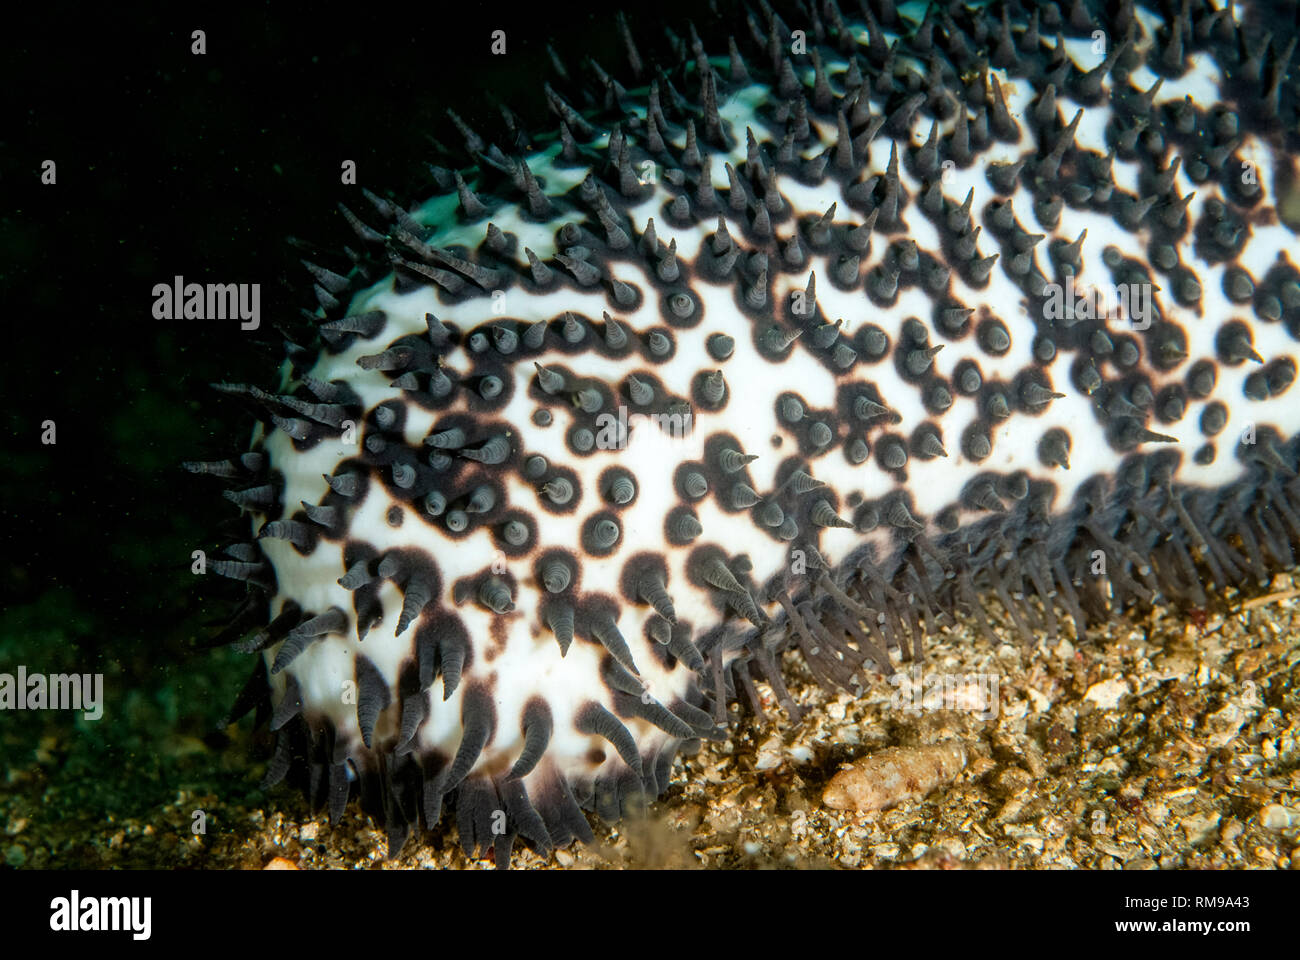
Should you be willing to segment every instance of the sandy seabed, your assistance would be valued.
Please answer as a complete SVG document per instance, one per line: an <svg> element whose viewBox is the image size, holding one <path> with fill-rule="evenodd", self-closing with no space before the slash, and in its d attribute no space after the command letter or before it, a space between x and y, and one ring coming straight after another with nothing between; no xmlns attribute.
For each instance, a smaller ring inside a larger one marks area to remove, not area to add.
<svg viewBox="0 0 1300 960"><path fill-rule="evenodd" d="M1300 868L1300 602L1295 579L1276 577L1268 594L1248 602L1228 596L1219 611L1190 615L1157 608L1138 621L1114 621L1078 642L1064 619L1057 639L1028 647L994 604L987 609L995 644L971 620L950 621L926 643L925 672L997 678L997 711L964 708L960 698L922 710L899 709L900 687L874 675L862 697L825 691L814 682L797 653L786 654L787 682L805 717L793 724L762 683L765 717L741 719L735 737L677 759L670 788L645 816L610 828L593 819L597 843L556 852L547 860L518 844L514 868L894 869L1045 868L1128 869L1215 868ZM265 796L255 787L263 766L252 759L248 720L213 739L173 734L123 753L110 783L67 722L53 715L35 744L4 737L7 771L0 789L0 864L15 868L399 869L492 867L462 854L449 816L437 833L412 837L399 857L385 860L386 836L353 804L337 827L285 787ZM911 748L959 740L968 759L963 770L925 795L877 812L840 811L823 804L823 790L842 765L889 747ZM134 799L119 813L105 816L86 797L117 788ZM192 832L196 809L204 812L206 834Z"/></svg>

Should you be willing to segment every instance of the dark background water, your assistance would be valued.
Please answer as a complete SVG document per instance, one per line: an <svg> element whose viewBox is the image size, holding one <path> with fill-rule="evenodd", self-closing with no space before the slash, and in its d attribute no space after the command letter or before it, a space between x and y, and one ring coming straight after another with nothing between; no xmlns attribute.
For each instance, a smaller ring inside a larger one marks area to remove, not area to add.
<svg viewBox="0 0 1300 960"><path fill-rule="evenodd" d="M250 665L233 651L195 652L239 591L219 578L190 574L190 552L215 547L238 511L219 496L219 483L183 472L180 461L229 457L245 448L252 423L237 405L206 387L213 380L270 384L283 354L276 327L315 305L299 257L342 268L341 245L356 243L335 204L367 210L359 187L340 184L340 163L355 160L360 184L409 204L434 192L424 162L440 162L429 137L458 148L462 141L443 111L452 106L489 140L505 138L496 102L504 102L534 131L554 129L541 89L554 78L544 46L551 39L572 70L588 55L616 74L624 63L611 6L569 3L538 6L458 3L434 6L256 7L219 13L42 7L7 17L0 78L7 102L0 130L0 283L4 315L3 469L0 478L0 671L105 673L105 717L95 724L63 714L0 713L0 753L10 772L0 791L43 793L46 815L94 818L147 806L185 780L202 786L211 756L174 765L174 737L202 739L213 752L225 749L225 737L213 731ZM155 320L152 289L178 275L191 282L260 283L262 328L244 333L236 320ZM661 24L719 20L704 4L679 1L627 8L645 59L666 55ZM489 54L490 33L507 31L507 56ZM206 30L206 55L190 53L194 29ZM44 160L57 163L57 184L39 183ZM57 444L40 443L45 420L56 422ZM223 786L241 790L248 773L238 769ZM742 16L727 31L746 30Z"/></svg>

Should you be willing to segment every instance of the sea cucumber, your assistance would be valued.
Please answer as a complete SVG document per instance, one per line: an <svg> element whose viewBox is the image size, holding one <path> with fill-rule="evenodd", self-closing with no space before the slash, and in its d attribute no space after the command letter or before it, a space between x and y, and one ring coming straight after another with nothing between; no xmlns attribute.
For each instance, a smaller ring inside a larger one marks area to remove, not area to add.
<svg viewBox="0 0 1300 960"><path fill-rule="evenodd" d="M845 765L833 776L823 792L823 804L835 810L851 810L855 812L874 812L886 809L908 800L920 799L940 787L955 781L967 764L967 750L959 741L946 741L934 745L911 747L890 747Z"/></svg>
<svg viewBox="0 0 1300 960"><path fill-rule="evenodd" d="M359 187L369 211L340 207L360 246L332 264L308 263L316 299L313 343L291 344L277 389L219 384L258 413L250 452L186 467L230 482L226 496L250 516L252 538L226 545L212 571L247 583L249 595L224 635L260 655L231 718L258 706L277 735L266 783L292 777L337 820L353 795L387 829L391 853L454 805L462 846L506 864L517 836L543 852L592 835L584 809L612 821L662 792L682 742L725 735L730 701L761 709L755 679L765 680L792 720L800 715L781 678L781 654L796 647L819 682L856 692L897 658L920 659L925 635L961 610L987 633L982 597L997 598L1026 644L1155 601L1206 605L1214 591L1252 586L1293 563L1300 532L1295 344L1300 335L1300 274L1294 264L1298 86L1290 66L1296 31L1259 5L1084 3L931 4L919 13L879 0L848 13L834 2L760 9L670 40L658 67L622 19L611 23L609 51L624 67L570 64L544 92L559 129L531 137L510 117L493 142L452 112L466 152L431 169L436 195L415 207Z"/></svg>

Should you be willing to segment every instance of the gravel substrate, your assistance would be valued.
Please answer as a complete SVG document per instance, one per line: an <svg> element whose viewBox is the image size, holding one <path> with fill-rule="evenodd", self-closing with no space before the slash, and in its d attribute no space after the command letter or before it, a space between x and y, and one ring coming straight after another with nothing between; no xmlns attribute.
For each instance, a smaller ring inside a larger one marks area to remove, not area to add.
<svg viewBox="0 0 1300 960"><path fill-rule="evenodd" d="M943 708L906 711L897 702L907 685L874 678L861 699L817 688L795 654L786 656L790 689L806 716L793 725L761 684L767 718L745 718L736 737L678 760L670 789L645 818L610 829L595 823L597 844L543 858L517 847L515 868L1086 868L1091 869L1300 868L1300 603L1292 578L1279 577L1269 596L1245 603L1227 597L1220 612L1187 615L1157 610L1138 622L1114 622L1079 643L1065 624L1056 643L1026 649L991 607L995 645L970 622L951 624L927 645L925 671L997 678L997 711L978 712L967 688ZM60 714L44 714L41 729L6 722L0 732L8 767L0 791L0 862L16 868L488 868L462 855L452 826L411 840L399 858L386 861L384 835L353 807L336 828L288 789L262 796L247 723L206 738L180 733L106 747ZM841 765L890 747L913 748L954 740L961 744L965 767L920 798L872 814L830 809L822 793ZM149 733L164 726L162 713L145 705L137 725ZM193 832L198 810L207 833Z"/></svg>

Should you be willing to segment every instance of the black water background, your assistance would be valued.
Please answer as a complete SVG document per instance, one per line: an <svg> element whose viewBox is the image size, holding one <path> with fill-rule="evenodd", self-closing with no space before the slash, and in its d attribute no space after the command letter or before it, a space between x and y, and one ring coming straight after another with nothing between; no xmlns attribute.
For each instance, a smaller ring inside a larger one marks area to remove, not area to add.
<svg viewBox="0 0 1300 960"><path fill-rule="evenodd" d="M622 63L611 6L569 3L547 7L460 3L442 6L256 6L219 12L41 7L8 17L0 60L0 300L5 338L0 527L0 670L104 672L106 717L95 724L66 715L0 713L0 762L23 774L13 789L43 790L50 815L96 817L152 804L182 781L202 788L210 756L179 768L169 760L179 736L222 750L226 739L214 730L250 665L233 651L197 652L239 591L233 585L190 574L192 550L213 550L237 513L214 481L182 472L181 460L229 457L246 447L251 423L239 406L205 386L214 380L270 384L283 354L275 325L314 305L300 256L339 268L341 245L357 243L334 206L367 207L357 187L340 184L340 163L355 160L361 185L411 203L430 194L431 135L454 147L462 142L443 111L451 105L490 140L505 136L493 95L535 130L554 129L541 89L551 74L544 44L551 38L573 68L588 53L613 71ZM188 281L260 283L263 321L256 334L239 330L237 321L154 320L152 288L180 274ZM664 49L661 23L718 20L700 3L675 2L626 10L645 56ZM493 29L507 30L507 57L488 53ZM206 30L207 55L190 53L194 29ZM57 163L56 185L38 182L45 159ZM46 420L56 424L57 444L40 443ZM70 789L67 777L86 780L85 789Z"/></svg>

